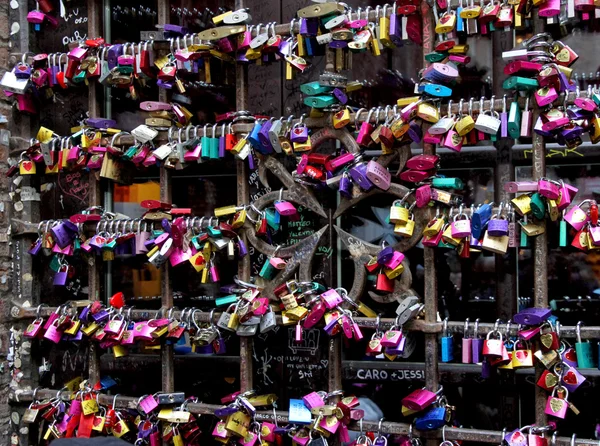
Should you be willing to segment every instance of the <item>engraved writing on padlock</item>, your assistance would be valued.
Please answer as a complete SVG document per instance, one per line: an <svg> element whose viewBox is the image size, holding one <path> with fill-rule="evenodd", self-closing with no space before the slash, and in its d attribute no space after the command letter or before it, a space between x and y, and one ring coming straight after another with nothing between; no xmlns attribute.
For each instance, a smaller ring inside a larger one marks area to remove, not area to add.
<svg viewBox="0 0 600 446"><path fill-rule="evenodd" d="M564 220L568 222L575 230L580 231L585 225L589 221L589 217L587 215L579 206L573 206L567 213L564 217Z"/></svg>
<svg viewBox="0 0 600 446"><path fill-rule="evenodd" d="M366 174L367 178L377 187L383 190L387 190L390 188L391 180L391 174L388 169L382 166L372 159L367 165Z"/></svg>

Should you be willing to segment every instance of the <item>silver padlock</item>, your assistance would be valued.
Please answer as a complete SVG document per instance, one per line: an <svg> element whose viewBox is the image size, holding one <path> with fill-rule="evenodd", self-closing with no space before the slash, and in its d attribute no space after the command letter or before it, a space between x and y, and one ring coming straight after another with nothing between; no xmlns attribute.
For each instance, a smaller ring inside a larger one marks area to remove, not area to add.
<svg viewBox="0 0 600 446"><path fill-rule="evenodd" d="M236 330L236 334L243 337L254 336L257 332L258 328L258 324L252 325L242 325L240 324Z"/></svg>
<svg viewBox="0 0 600 446"><path fill-rule="evenodd" d="M266 333L272 330L276 327L276 320L275 313L270 310L262 316L260 323L260 332L262 333Z"/></svg>
<svg viewBox="0 0 600 446"><path fill-rule="evenodd" d="M226 237L223 237L218 239L210 237L209 240L212 245L218 250L221 250L226 248L229 243L231 239Z"/></svg>
<svg viewBox="0 0 600 446"><path fill-rule="evenodd" d="M252 22L252 17L243 9L232 12L234 13L228 15L224 17L223 22L225 25L248 24Z"/></svg>
<svg viewBox="0 0 600 446"><path fill-rule="evenodd" d="M30 84L30 79L21 79L17 78L13 71L7 71L3 76L0 82L0 88L7 91L17 94L24 94L28 88Z"/></svg>
<svg viewBox="0 0 600 446"><path fill-rule="evenodd" d="M489 134L496 134L500 128L501 122L498 112L485 111L479 114L474 127L478 130L484 133Z"/></svg>
<svg viewBox="0 0 600 446"><path fill-rule="evenodd" d="M412 354L416 348L417 343L416 341L416 337L408 331L405 335L406 339L403 351L401 355L400 356L405 359L409 358Z"/></svg>
<svg viewBox="0 0 600 446"><path fill-rule="evenodd" d="M408 308L408 309L401 314L396 319L399 325L403 325L405 324L417 316L422 309L423 308L423 304L421 304L417 303Z"/></svg>
<svg viewBox="0 0 600 446"><path fill-rule="evenodd" d="M282 153L282 148L279 139L282 129L283 125L281 120L274 120L268 132L269 140L274 150L278 153Z"/></svg>
<svg viewBox="0 0 600 446"><path fill-rule="evenodd" d="M528 50L526 49L520 49L518 50L504 51L502 54L502 58L505 62L510 61L518 60L522 60L526 61L529 60L527 56Z"/></svg>
<svg viewBox="0 0 600 446"><path fill-rule="evenodd" d="M242 325L258 325L260 324L262 319L261 316L252 315L248 320L239 323Z"/></svg>
<svg viewBox="0 0 600 446"><path fill-rule="evenodd" d="M413 305L418 303L420 299L416 296L408 296L401 302L396 311L396 315L400 315Z"/></svg>
<svg viewBox="0 0 600 446"><path fill-rule="evenodd" d="M58 152L54 152L55 144L58 139L53 137L50 141L46 142L42 142L40 145L41 150L44 160L45 166L52 167L56 163L55 159L58 160L55 156Z"/></svg>
<svg viewBox="0 0 600 446"><path fill-rule="evenodd" d="M344 14L342 14L330 20L324 25L326 29L331 30L339 27L345 23L346 21L347 23L348 17Z"/></svg>
<svg viewBox="0 0 600 446"><path fill-rule="evenodd" d="M320 45L324 45L330 43L332 40L332 33L326 33L316 36L317 43Z"/></svg>
<svg viewBox="0 0 600 446"><path fill-rule="evenodd" d="M455 121L454 117L446 116L439 120L428 129L429 133L433 135L442 135L448 132L454 127ZM449 108L452 106L450 102Z"/></svg>
<svg viewBox="0 0 600 446"><path fill-rule="evenodd" d="M234 306L236 305L230 305L227 310L228 311L222 312L216 325L220 328L225 329L223 330L233 331L235 331L228 327L229 322L232 316L231 310L236 307Z"/></svg>

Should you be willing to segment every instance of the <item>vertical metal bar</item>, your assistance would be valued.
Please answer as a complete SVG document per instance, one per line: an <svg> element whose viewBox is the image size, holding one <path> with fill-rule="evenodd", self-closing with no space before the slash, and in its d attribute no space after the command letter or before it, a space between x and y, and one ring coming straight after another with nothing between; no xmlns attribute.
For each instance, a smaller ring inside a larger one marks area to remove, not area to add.
<svg viewBox="0 0 600 446"><path fill-rule="evenodd" d="M240 337L240 390L244 391L252 389L253 385L253 365L252 361L253 341L251 337ZM239 63L236 67L236 111L248 110L248 97L249 93L248 74L248 67ZM248 180L248 167L244 161L238 160L236 163L238 179L237 198L238 205L249 204L250 198L250 194ZM239 263L239 276L244 280L249 280L251 269L249 254ZM235 0L235 9L238 10L245 7L245 0ZM244 242L248 242L244 233L242 236Z"/></svg>
<svg viewBox="0 0 600 446"><path fill-rule="evenodd" d="M88 262L89 300L100 300L100 271L102 267L101 260L96 256L91 256ZM94 0L87 0L88 16L88 36L94 37L102 35L102 19L103 15L100 3ZM100 380L100 362L99 358L100 352L97 343L89 343L89 380L93 385ZM89 172L89 206L102 206L102 189L100 179L95 172ZM91 116L96 117L101 116L102 112L100 106L98 95L98 87L96 82L91 82L88 91L88 108Z"/></svg>
<svg viewBox="0 0 600 446"><path fill-rule="evenodd" d="M548 241L547 234L545 231L543 234L536 236L533 243L534 275L534 306L540 308L548 308L548 271L547 265L548 247ZM542 136L533 131L532 150L533 148L533 159L532 174L533 180L538 180L546 175L546 153L545 142ZM547 395L545 391L538 386L535 386L535 395L536 425L546 425L547 417L544 411L546 403ZM544 19L534 14L533 23L533 33L544 31ZM537 122L541 110L536 106L533 113L533 123ZM542 373L541 367L536 367L536 381Z"/></svg>

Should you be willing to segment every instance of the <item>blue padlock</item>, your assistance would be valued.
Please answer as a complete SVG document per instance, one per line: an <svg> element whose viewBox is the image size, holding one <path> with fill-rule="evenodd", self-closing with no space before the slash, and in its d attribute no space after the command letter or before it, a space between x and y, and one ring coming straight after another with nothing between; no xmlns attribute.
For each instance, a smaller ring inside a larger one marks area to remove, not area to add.
<svg viewBox="0 0 600 446"><path fill-rule="evenodd" d="M491 218L493 208L491 203L481 205L472 213L471 222L471 231L473 238L480 239L485 226Z"/></svg>
<svg viewBox="0 0 600 446"><path fill-rule="evenodd" d="M424 93L434 97L450 97L452 93L452 89L442 85L436 84L421 84L418 89L420 93Z"/></svg>
<svg viewBox="0 0 600 446"><path fill-rule="evenodd" d="M441 361L445 363L450 362L454 359L453 352L453 339L452 335L448 330L448 317L444 321L442 336L441 341Z"/></svg>
<svg viewBox="0 0 600 446"><path fill-rule="evenodd" d="M577 356L577 360L578 368L592 368L595 366L594 363L592 349L592 345L589 341L587 342L582 342L580 328L582 323L581 321L577 323L576 330L577 341L575 344L575 348Z"/></svg>
<svg viewBox="0 0 600 446"><path fill-rule="evenodd" d="M432 407L422 416L415 419L415 425L418 430L434 430L439 428L446 424L446 407Z"/></svg>
<svg viewBox="0 0 600 446"><path fill-rule="evenodd" d="M251 132L247 137L247 141L252 145L252 147L260 153L264 155L271 153L264 147L260 141L259 137L259 133L262 128L263 124L258 122L255 122L254 126Z"/></svg>

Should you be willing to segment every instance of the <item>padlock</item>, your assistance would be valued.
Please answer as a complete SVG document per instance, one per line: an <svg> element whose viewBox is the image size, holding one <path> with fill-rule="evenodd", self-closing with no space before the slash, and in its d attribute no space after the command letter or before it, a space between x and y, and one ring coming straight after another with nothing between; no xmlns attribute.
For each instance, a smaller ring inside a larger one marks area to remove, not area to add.
<svg viewBox="0 0 600 446"><path fill-rule="evenodd" d="M421 388L423 389L418 389L412 392L401 400L401 404L411 410L420 411L424 409L436 401L438 394L444 389L442 388L436 393L430 391L425 388Z"/></svg>
<svg viewBox="0 0 600 446"><path fill-rule="evenodd" d="M402 204L402 200L395 200L391 206L390 211L389 222L393 224L405 224L409 219L409 212L408 208L404 207Z"/></svg>
<svg viewBox="0 0 600 446"><path fill-rule="evenodd" d="M367 345L366 352L364 353L368 356L376 356L382 353L383 349L383 347L381 344L381 335L376 332L372 335L371 339Z"/></svg>
<svg viewBox="0 0 600 446"><path fill-rule="evenodd" d="M567 222L577 231L581 231L581 230L586 224L589 220L588 215L578 206L573 206L565 215L563 218Z"/></svg>
<svg viewBox="0 0 600 446"><path fill-rule="evenodd" d="M545 369L540 376L540 377L536 383L537 385L545 390L550 391L559 384L559 378L553 373Z"/></svg>
<svg viewBox="0 0 600 446"><path fill-rule="evenodd" d="M423 416L416 418L415 423L415 427L420 430L433 430L438 429L446 423L446 407L431 407Z"/></svg>
<svg viewBox="0 0 600 446"><path fill-rule="evenodd" d="M478 115L474 128L477 130L487 134L493 135L497 134L501 124L500 120L497 112L484 111Z"/></svg>
<svg viewBox="0 0 600 446"><path fill-rule="evenodd" d="M448 320L447 317L444 321L443 326L441 341L441 361L447 363L445 362L450 362L454 359L453 348L454 348L453 343L453 338L452 333L449 332L448 327Z"/></svg>
<svg viewBox="0 0 600 446"><path fill-rule="evenodd" d="M394 227L394 233L400 235L404 237L412 237L414 231L415 225L414 217L411 212L409 219L406 223L396 224Z"/></svg>
<svg viewBox="0 0 600 446"><path fill-rule="evenodd" d="M577 355L577 362L579 368L595 368L593 357L592 349L592 345L589 341L587 342L582 342L581 335L581 322L577 322L576 331L577 341L575 344L575 348Z"/></svg>
<svg viewBox="0 0 600 446"><path fill-rule="evenodd" d="M575 367L564 364L562 364L563 369L560 373L561 379L561 385L565 387L569 392L573 392L577 390L586 380L585 376L580 373ZM555 371L559 368L559 364L555 366Z"/></svg>
<svg viewBox="0 0 600 446"><path fill-rule="evenodd" d="M382 166L372 159L367 165L366 171L366 175L369 180L377 187L383 190L389 190L391 183L391 174L388 169Z"/></svg>
<svg viewBox="0 0 600 446"><path fill-rule="evenodd" d="M548 308L527 308L520 311L513 317L513 321L518 324L525 325L539 325L547 320L551 315L551 310Z"/></svg>
<svg viewBox="0 0 600 446"><path fill-rule="evenodd" d="M483 229L488 223L492 217L492 212L493 208L491 204L483 204L478 206L472 214L471 219L471 232L474 238L480 239Z"/></svg>
<svg viewBox="0 0 600 446"><path fill-rule="evenodd" d="M528 344L524 341L518 340L514 345L514 349L512 357L512 368L533 367L533 354ZM525 347L520 349L520 346Z"/></svg>
<svg viewBox="0 0 600 446"><path fill-rule="evenodd" d="M566 417L566 413L568 406L567 400L568 396L568 391L564 387L562 388L566 393L566 397L563 399L557 397L556 393L560 386L556 386L552 391L552 394L548 397L547 402L545 409L545 414L553 416L559 418L563 419Z"/></svg>
<svg viewBox="0 0 600 446"><path fill-rule="evenodd" d="M482 354L493 358L497 358L502 356L502 351L504 345L502 339L502 334L499 332L490 331L487 335L482 348ZM491 337L492 335L498 336L495 340Z"/></svg>
<svg viewBox="0 0 600 446"><path fill-rule="evenodd" d="M451 224L451 232L453 238L463 238L468 237L471 233L471 222L466 214L460 213L462 214L457 214L454 218L454 220ZM464 219L458 219L462 217Z"/></svg>
<svg viewBox="0 0 600 446"><path fill-rule="evenodd" d="M345 127L350 121L350 113L348 108L344 107L343 109L335 113L332 118L333 122L333 127L337 129L339 129Z"/></svg>

